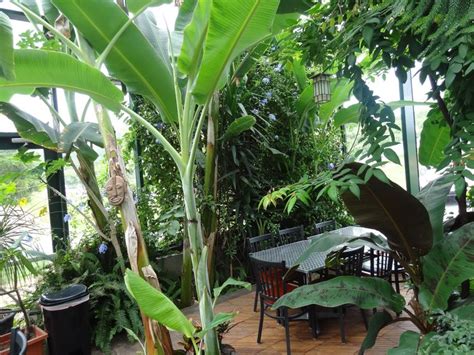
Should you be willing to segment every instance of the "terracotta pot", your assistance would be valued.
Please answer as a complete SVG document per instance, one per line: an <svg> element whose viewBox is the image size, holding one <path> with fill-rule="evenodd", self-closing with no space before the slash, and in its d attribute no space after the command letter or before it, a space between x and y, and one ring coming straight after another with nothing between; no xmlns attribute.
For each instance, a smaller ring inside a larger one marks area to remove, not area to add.
<svg viewBox="0 0 474 355"><path fill-rule="evenodd" d="M28 344L27 348L26 355L44 355L44 343L48 336L48 334L43 330L35 326L33 326L34 335L28 340L27 344ZM9 355L10 337L11 333L10 333L0 336L0 355Z"/></svg>

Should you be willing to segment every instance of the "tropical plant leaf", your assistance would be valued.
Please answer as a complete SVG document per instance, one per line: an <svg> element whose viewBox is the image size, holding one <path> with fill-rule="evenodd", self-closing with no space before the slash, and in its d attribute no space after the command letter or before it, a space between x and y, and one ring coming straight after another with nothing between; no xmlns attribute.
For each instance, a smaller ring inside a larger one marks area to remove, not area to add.
<svg viewBox="0 0 474 355"><path fill-rule="evenodd" d="M214 288L213 293L215 302L219 297L223 290L228 287L234 286L246 288L247 290L251 290L251 284L247 282L233 279L234 278L228 278L221 286Z"/></svg>
<svg viewBox="0 0 474 355"><path fill-rule="evenodd" d="M150 7L159 6L163 4L169 3L172 1L170 0L127 0L126 2L128 10L129 10L133 13L135 13L146 7Z"/></svg>
<svg viewBox="0 0 474 355"><path fill-rule="evenodd" d="M185 27L190 23L198 0L184 0L179 9L178 15L175 22L175 31L183 32Z"/></svg>
<svg viewBox="0 0 474 355"><path fill-rule="evenodd" d="M97 102L112 110L116 111L120 109L120 104L123 99L123 93L117 88L98 70L66 54L57 52L40 50L24 49L19 49L15 51L16 80L8 81L0 78L0 92L5 89L23 92L22 90L32 90L37 87L60 88L81 93L89 96Z"/></svg>
<svg viewBox="0 0 474 355"><path fill-rule="evenodd" d="M307 10L313 6L312 2L308 0L280 0L280 3L278 8L277 13L281 14L288 13L303 13Z"/></svg>
<svg viewBox="0 0 474 355"><path fill-rule="evenodd" d="M99 132L99 128L96 123L86 122L73 122L65 127L61 135L60 144L60 149L68 155L69 155L72 149L74 144L79 140L83 140L88 141L95 144L99 146L103 146L103 141L101 136Z"/></svg>
<svg viewBox="0 0 474 355"><path fill-rule="evenodd" d="M177 107L173 79L169 60L165 62L146 38L134 24L130 24L115 44L106 59L105 63L110 74L125 83L129 91L145 96L153 102L162 115L165 121L177 121ZM101 52L105 49L114 36L127 21L128 17L113 0L53 0L54 4L65 14L97 51Z"/></svg>
<svg viewBox="0 0 474 355"><path fill-rule="evenodd" d="M460 306L450 310L449 313L455 315L460 319L471 320L472 322L472 318L474 313L474 302L469 302L471 303L467 303L460 305Z"/></svg>
<svg viewBox="0 0 474 355"><path fill-rule="evenodd" d="M199 66L199 61L202 54L202 50L208 29L212 2L205 0L197 0L191 21L184 29L183 44L177 62L179 70L184 74L195 77Z"/></svg>
<svg viewBox="0 0 474 355"><path fill-rule="evenodd" d="M398 347L393 348L387 351L387 355L416 355L418 352L418 348L420 341L420 334L416 332L408 330L401 334L399 343Z"/></svg>
<svg viewBox="0 0 474 355"><path fill-rule="evenodd" d="M375 234L369 234L361 236L355 236L348 233L341 234L332 231L311 237L310 236L311 241L310 245L306 248L305 252L295 261L295 265L299 265L309 257L313 252L324 252L328 253L332 251L346 246L355 247L363 245L379 250L388 251L389 249L387 242L385 239Z"/></svg>
<svg viewBox="0 0 474 355"><path fill-rule="evenodd" d="M453 175L445 175L430 182L420 191L415 195L423 204L428 212L433 231L434 244L435 244L443 240L443 220L447 198L453 184Z"/></svg>
<svg viewBox="0 0 474 355"><path fill-rule="evenodd" d="M188 337L193 336L195 329L190 320L188 320L185 316L176 306L176 305L161 292L151 286L137 274L127 268L125 276L125 283L128 290L133 297L137 302L142 312L151 318L157 321L170 329L181 333Z"/></svg>
<svg viewBox="0 0 474 355"><path fill-rule="evenodd" d="M15 80L14 65L13 37L12 29L9 18L7 15L0 11L0 76L8 80Z"/></svg>
<svg viewBox="0 0 474 355"><path fill-rule="evenodd" d="M381 307L390 309L398 313L401 312L405 304L405 300L402 296L395 292L391 285L385 280L379 278L367 277L362 278L353 276L340 276L333 279L309 285L301 286L279 298L272 307L273 310L283 306L291 308L299 308L314 304L326 307L335 307L347 304L354 304L363 309L371 309L377 307Z"/></svg>
<svg viewBox="0 0 474 355"><path fill-rule="evenodd" d="M0 113L4 115L13 122L19 135L23 138L35 144L53 150L58 150L59 133L45 123L18 108L12 104L0 102Z"/></svg>
<svg viewBox="0 0 474 355"><path fill-rule="evenodd" d="M319 111L319 117L322 122L326 122L330 117L332 117L335 111L339 107L350 98L350 94L352 90L353 86L353 82L350 82L348 79L332 80L331 83L331 97L330 101L321 105Z"/></svg>
<svg viewBox="0 0 474 355"><path fill-rule="evenodd" d="M334 126L339 127L345 124L352 123L357 123L359 122L360 112L362 105L358 103L347 107L348 108L342 108L337 111L334 116Z"/></svg>
<svg viewBox="0 0 474 355"><path fill-rule="evenodd" d="M428 117L424 122L420 140L419 155L419 163L428 167L436 167L445 159L444 149L451 140L450 134L450 129L443 117L439 109L434 109L429 112Z"/></svg>
<svg viewBox="0 0 474 355"><path fill-rule="evenodd" d="M224 323L231 321L237 314L236 312L222 312L224 313L219 313L215 315L211 323L210 323L204 328L196 334L199 338L203 338L206 333L210 330L215 328Z"/></svg>
<svg viewBox="0 0 474 355"><path fill-rule="evenodd" d="M309 85L308 84L300 94L296 103L296 110L298 114L299 115L303 115L307 112L316 107L316 105L314 101L314 88L312 84Z"/></svg>
<svg viewBox="0 0 474 355"><path fill-rule="evenodd" d="M360 185L360 199L347 190L342 195L343 201L359 225L380 231L387 239L388 243L392 249L399 252L410 260L414 260L417 256L426 254L431 250L433 239L433 233L428 213L421 202L394 182L386 183L373 176L366 183ZM351 163L346 165L355 175L363 165L359 163Z"/></svg>
<svg viewBox="0 0 474 355"><path fill-rule="evenodd" d="M257 62L261 57L265 51L269 46L270 41L262 41L247 52L247 53L238 64L237 68L233 76L240 81Z"/></svg>
<svg viewBox="0 0 474 355"><path fill-rule="evenodd" d="M225 79L230 65L235 58L245 50L270 35L273 22L279 1L275 0L214 0L212 4L208 30L204 45L201 65L192 92L197 102L203 105L214 91L222 87L225 83Z"/></svg>
<svg viewBox="0 0 474 355"><path fill-rule="evenodd" d="M359 352L360 355L364 354L365 350L372 348L374 346L379 332L382 328L393 320L392 316L385 310L382 312L377 312L370 318L368 326L367 334L364 340L361 345Z"/></svg>
<svg viewBox="0 0 474 355"><path fill-rule="evenodd" d="M224 141L228 141L228 140L233 138L250 129L255 125L256 121L256 119L252 116L243 116L233 121L228 127L222 137L223 142Z"/></svg>
<svg viewBox="0 0 474 355"><path fill-rule="evenodd" d="M438 309L443 310L447 309L447 302L450 295L463 281L474 277L474 268L472 267L474 260L474 223L470 223L463 226L445 237L442 241L435 245L428 255L423 258L423 282L420 287L419 296L420 303L429 314Z"/></svg>

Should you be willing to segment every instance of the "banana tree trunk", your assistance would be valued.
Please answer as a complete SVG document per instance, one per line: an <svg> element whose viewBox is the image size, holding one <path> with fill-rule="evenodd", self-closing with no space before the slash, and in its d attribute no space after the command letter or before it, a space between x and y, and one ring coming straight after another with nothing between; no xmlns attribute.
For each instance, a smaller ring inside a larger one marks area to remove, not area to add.
<svg viewBox="0 0 474 355"><path fill-rule="evenodd" d="M192 284L192 270L191 251L190 249L187 228L184 228L183 249L183 261L181 275L181 308L191 306L193 301ZM185 219L186 223L187 226L187 219Z"/></svg>
<svg viewBox="0 0 474 355"><path fill-rule="evenodd" d="M203 209L203 219L204 241L208 248L208 265L210 285L214 285L215 279L215 259L214 250L216 239L218 221L217 214L217 184L218 162L218 153L216 143L216 138L218 135L219 95L217 94L213 98L207 125L207 137L206 158L204 182L204 196L207 203Z"/></svg>
<svg viewBox="0 0 474 355"><path fill-rule="evenodd" d="M156 288L160 290L158 279L149 262L146 246L141 229L133 197L133 193L126 182L125 167L122 156L117 143L114 130L108 113L102 106L95 104L94 106L102 136L104 140L106 157L109 163L110 174L121 177L124 183L123 187L117 186L118 189L123 188L123 199L118 205L121 216L123 228L126 229L126 239L127 251L132 270L138 274ZM151 321L147 316L142 313L142 317L145 333L147 354L173 354L173 349L169 333L166 328Z"/></svg>
<svg viewBox="0 0 474 355"><path fill-rule="evenodd" d="M211 328L204 337L206 352L213 355L219 353L219 345L216 330L209 326L213 319L213 310L208 270L208 251L207 246L204 246L203 239L201 219L197 208L195 191L193 183L193 173L188 171L181 175L182 184L189 238L194 277L197 297L199 302L199 307L201 322L203 328Z"/></svg>

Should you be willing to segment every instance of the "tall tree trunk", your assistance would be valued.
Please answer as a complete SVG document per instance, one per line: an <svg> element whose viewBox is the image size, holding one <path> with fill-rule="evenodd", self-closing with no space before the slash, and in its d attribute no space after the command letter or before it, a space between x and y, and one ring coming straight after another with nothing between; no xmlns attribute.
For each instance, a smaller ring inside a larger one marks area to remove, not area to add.
<svg viewBox="0 0 474 355"><path fill-rule="evenodd" d="M154 287L160 290L158 279L149 262L147 251L136 209L132 192L127 183L125 167L122 156L117 143L115 133L108 113L102 106L95 104L95 109L102 136L104 140L106 157L109 163L109 173L113 176L120 176L124 182L124 198L117 208L119 208L123 227L126 231L126 237L127 251L132 270L137 273ZM164 327L155 323L142 313L142 317L145 333L147 354L172 354L173 350L170 336L168 330Z"/></svg>

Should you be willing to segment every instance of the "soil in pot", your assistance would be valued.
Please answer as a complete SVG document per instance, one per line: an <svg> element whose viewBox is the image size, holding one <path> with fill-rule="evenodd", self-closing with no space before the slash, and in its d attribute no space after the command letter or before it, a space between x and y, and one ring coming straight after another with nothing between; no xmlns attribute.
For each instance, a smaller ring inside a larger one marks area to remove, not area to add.
<svg viewBox="0 0 474 355"><path fill-rule="evenodd" d="M33 326L33 334L28 341L28 345L26 355L41 355L45 354L44 350L45 348L44 344L46 339L47 339L48 335L45 331L40 328ZM0 336L0 355L9 355L10 337L10 333Z"/></svg>
<svg viewBox="0 0 474 355"><path fill-rule="evenodd" d="M6 334L10 332L11 328L13 327L13 323L15 314L15 312L8 312L8 313L5 311L10 311L10 309L0 309L0 335Z"/></svg>

